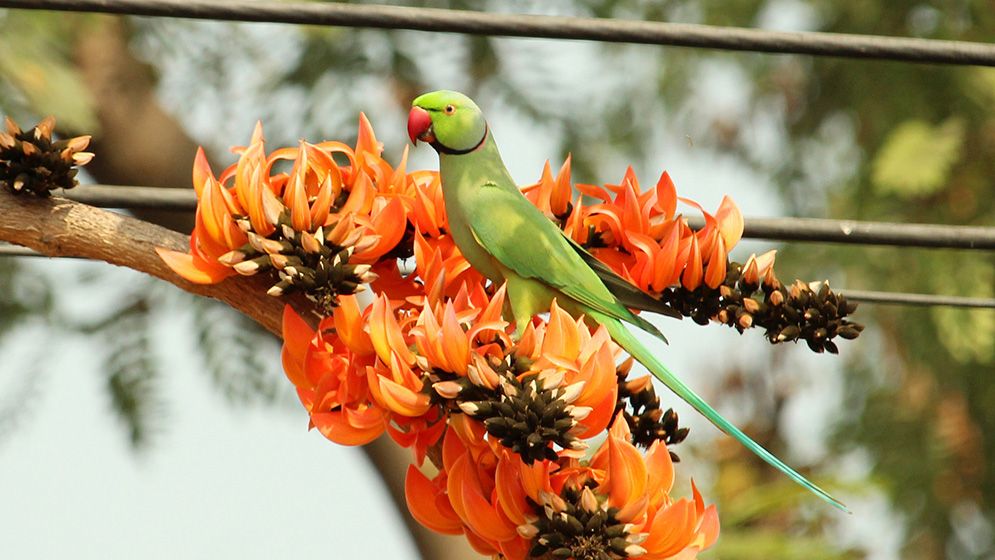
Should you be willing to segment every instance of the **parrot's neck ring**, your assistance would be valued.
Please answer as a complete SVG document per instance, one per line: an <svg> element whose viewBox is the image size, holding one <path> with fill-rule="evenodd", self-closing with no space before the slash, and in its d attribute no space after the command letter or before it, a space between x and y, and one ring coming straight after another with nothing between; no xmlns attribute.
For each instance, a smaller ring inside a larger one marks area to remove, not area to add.
<svg viewBox="0 0 995 560"><path fill-rule="evenodd" d="M471 148L459 150L447 147L436 140L431 141L431 146L438 152L442 154L453 155L464 155L477 150L483 145L489 134L489 126L485 125L485 130L483 135L479 142Z"/></svg>

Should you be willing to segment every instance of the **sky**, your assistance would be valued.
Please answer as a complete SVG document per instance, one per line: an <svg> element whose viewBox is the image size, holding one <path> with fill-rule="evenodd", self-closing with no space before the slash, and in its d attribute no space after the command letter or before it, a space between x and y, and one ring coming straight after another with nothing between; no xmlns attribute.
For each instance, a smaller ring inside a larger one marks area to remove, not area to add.
<svg viewBox="0 0 995 560"><path fill-rule="evenodd" d="M188 321L181 310L163 317L156 345L164 359L160 396L166 402L165 418L149 449L137 453L132 450L106 398L97 352L78 338L57 340L38 392L16 430L0 442L0 545L3 558L61 558L94 559L141 557L146 559L205 558L259 559L298 556L353 558L369 555L404 560L418 558L401 520L377 476L358 449L333 445L316 432L307 431L307 414L297 405L235 407L228 404L204 373L192 363L188 337L177 331ZM0 364L0 380L29 365L14 359ZM18 334L12 346L46 337L37 331ZM122 282L133 281L138 273L122 270L112 275ZM87 266L80 263L50 263L51 268ZM275 367L269 374L283 376Z"/></svg>

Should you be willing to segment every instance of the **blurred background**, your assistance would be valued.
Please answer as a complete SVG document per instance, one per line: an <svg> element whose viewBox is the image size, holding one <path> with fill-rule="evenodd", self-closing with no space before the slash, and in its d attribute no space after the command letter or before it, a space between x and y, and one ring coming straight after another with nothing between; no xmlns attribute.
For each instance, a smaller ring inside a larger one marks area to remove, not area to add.
<svg viewBox="0 0 995 560"><path fill-rule="evenodd" d="M254 121L262 120L270 149L307 140L354 140L358 111L365 111L395 164L405 145L404 118L411 99L422 91L445 88L466 91L483 107L512 173L522 184L536 181L547 158L557 166L572 152L575 182L616 182L630 164L647 185L667 168L680 192L715 210L724 192L733 195L746 216L803 216L992 226L995 198L995 69L410 32L211 22L0 10L0 111L28 127L48 113L57 116L62 134L93 134L95 157L83 182L189 188L193 151L203 144L216 171L234 161L227 147L247 143ZM0 550L8 558L209 557L269 558L303 554L419 558L417 549L375 468L359 450L337 447L312 432L279 367L278 342L223 304L201 300L131 271L86 262L0 257ZM672 342L658 351L695 389L771 449L827 486L855 511L847 517L810 497L675 401L692 436L679 447L678 493L687 493L691 476L719 508L723 535L707 559L992 558L995 493L995 311L862 305L855 318L869 325L860 339L841 344L841 356L813 355L805 346L769 347L759 334L658 320ZM982 0L765 0L591 0L567 2L436 0L433 7L674 21L791 30L814 30L991 42L995 37L995 10ZM779 278L830 279L835 287L993 297L994 256L983 252L744 242L732 255L741 261L754 251L779 248ZM147 212L142 217L188 232L190 216ZM437 167L434 152L414 149L409 169ZM455 538L449 558L467 558Z"/></svg>

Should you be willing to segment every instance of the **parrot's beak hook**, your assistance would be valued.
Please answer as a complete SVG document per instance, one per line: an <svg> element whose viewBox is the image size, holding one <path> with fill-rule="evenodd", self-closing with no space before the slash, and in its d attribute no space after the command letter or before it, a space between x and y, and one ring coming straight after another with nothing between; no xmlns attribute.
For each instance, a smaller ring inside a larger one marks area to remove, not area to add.
<svg viewBox="0 0 995 560"><path fill-rule="evenodd" d="M418 140L431 144L436 141L432 127L432 121L431 116L428 111L420 107L416 106L410 110L407 126L408 134L410 139L413 144L417 144Z"/></svg>

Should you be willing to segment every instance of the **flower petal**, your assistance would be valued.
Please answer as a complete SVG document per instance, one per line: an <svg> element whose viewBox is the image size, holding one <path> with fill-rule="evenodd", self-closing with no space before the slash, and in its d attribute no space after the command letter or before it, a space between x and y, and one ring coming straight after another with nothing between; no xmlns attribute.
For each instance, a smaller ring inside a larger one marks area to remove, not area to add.
<svg viewBox="0 0 995 560"><path fill-rule="evenodd" d="M156 247L155 249L157 253L167 266L183 278L195 284L213 284L235 274L233 270L222 265L208 262L189 254Z"/></svg>
<svg viewBox="0 0 995 560"><path fill-rule="evenodd" d="M413 465L409 465L405 481L405 499L411 514L420 524L435 532L445 534L459 534L463 532L462 525L445 496L444 491L431 481L417 468Z"/></svg>
<svg viewBox="0 0 995 560"><path fill-rule="evenodd" d="M369 443L381 435L386 427L382 422L379 426L358 428L350 424L347 417L343 411L337 409L336 411L316 413L311 415L311 422L320 433L330 440L341 445L351 446L362 445ZM371 414L382 413L377 409L371 409Z"/></svg>
<svg viewBox="0 0 995 560"><path fill-rule="evenodd" d="M381 375L378 380L381 395L387 408L396 413L409 417L416 417L426 413L431 406L430 398L426 394L414 391Z"/></svg>
<svg viewBox="0 0 995 560"><path fill-rule="evenodd" d="M295 386L303 388L311 388L311 384L305 374L303 367L307 354L307 350L310 345L315 333L303 319L294 311L290 305L285 305L282 323L282 333L284 341L283 350L283 364L286 375Z"/></svg>

